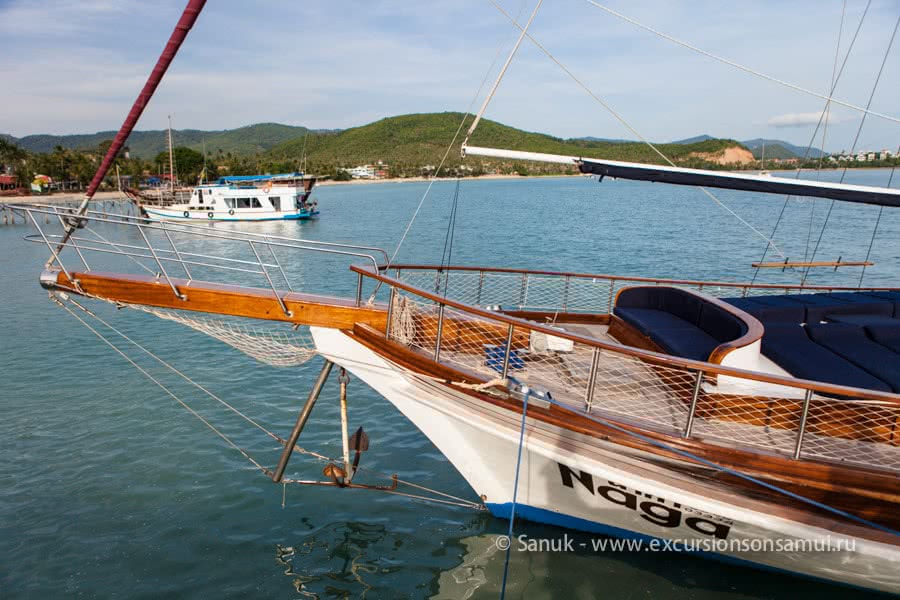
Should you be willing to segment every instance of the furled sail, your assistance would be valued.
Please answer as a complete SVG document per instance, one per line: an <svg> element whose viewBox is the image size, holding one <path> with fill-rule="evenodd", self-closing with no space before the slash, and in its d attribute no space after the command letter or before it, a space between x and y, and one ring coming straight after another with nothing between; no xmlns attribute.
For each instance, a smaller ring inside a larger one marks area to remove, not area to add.
<svg viewBox="0 0 900 600"><path fill-rule="evenodd" d="M900 207L900 189L786 178L766 175L753 175L729 172L687 168L560 155L469 146L465 146L462 151L466 155L567 164L577 167L582 173L624 179L747 191L798 196L828 198L841 201L896 207Z"/></svg>

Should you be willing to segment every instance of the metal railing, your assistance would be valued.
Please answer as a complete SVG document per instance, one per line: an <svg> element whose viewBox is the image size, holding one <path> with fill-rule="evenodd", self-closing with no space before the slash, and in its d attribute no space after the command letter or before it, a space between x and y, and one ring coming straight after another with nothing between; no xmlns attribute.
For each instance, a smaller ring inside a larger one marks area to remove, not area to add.
<svg viewBox="0 0 900 600"><path fill-rule="evenodd" d="M664 285L690 289L718 297L735 297L852 291L885 291L897 288L873 287L868 288L816 285L721 282L622 276L603 274L563 273L517 269L497 269L461 266L436 267L432 265L402 265L392 265L384 273L397 279L468 304L479 306L499 306L508 309L556 312L581 312L607 314L611 312L618 291L625 287L637 285Z"/></svg>
<svg viewBox="0 0 900 600"><path fill-rule="evenodd" d="M185 299L165 265L177 265L184 271L188 283L194 279L192 268L196 267L234 273L243 273L261 276L286 315L291 316L282 296L293 291L290 279L276 253L276 249L343 256L350 260L361 259L375 269L379 268L378 257L387 262L387 251L375 247L319 241L262 233L216 229L205 226L159 221L148 221L139 217L90 210L79 217L74 209L49 205L10 205L6 206L26 215L38 232L24 237L28 241L45 244L52 254L47 266L58 265L71 282L78 282L60 256L62 248L72 248L87 273L93 271L84 254L90 252L127 258L149 272L154 272L144 261L156 269L155 275L167 283L177 298ZM176 237L192 240L214 240L230 244L228 249L217 255L193 251L176 245ZM117 227L121 231L136 233L137 239L111 240L90 227L97 224ZM75 232L66 239L63 235L45 232L40 216L46 222L54 217L63 229L67 223L76 224ZM285 283L288 292L279 291L272 276L275 272ZM358 277L357 304L362 302L362 277ZM239 246L245 249L242 257L228 256ZM154 243L150 236L159 236L159 243ZM264 254L272 259L263 260Z"/></svg>
<svg viewBox="0 0 900 600"><path fill-rule="evenodd" d="M433 271L421 279L428 282L424 290L406 281L360 267L352 267L358 274L378 280L391 289L387 338L450 368L471 381L514 380L576 411L598 414L621 422L683 438L695 439L727 447L750 449L792 458L847 463L900 472L900 395L834 385L748 371L661 354L622 345L611 339L594 338L478 307L426 289L434 285ZM490 278L491 270L477 270L474 280Z"/></svg>

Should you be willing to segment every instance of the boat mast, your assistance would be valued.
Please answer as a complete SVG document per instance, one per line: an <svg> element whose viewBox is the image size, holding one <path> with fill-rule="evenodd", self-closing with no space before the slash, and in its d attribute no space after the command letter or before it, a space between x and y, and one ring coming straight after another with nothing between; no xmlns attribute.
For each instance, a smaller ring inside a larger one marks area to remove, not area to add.
<svg viewBox="0 0 900 600"><path fill-rule="evenodd" d="M171 115L168 115L168 121L169 125L168 130L168 148L169 162L170 188L174 198L175 191L174 170L174 164L173 151L172 138Z"/></svg>

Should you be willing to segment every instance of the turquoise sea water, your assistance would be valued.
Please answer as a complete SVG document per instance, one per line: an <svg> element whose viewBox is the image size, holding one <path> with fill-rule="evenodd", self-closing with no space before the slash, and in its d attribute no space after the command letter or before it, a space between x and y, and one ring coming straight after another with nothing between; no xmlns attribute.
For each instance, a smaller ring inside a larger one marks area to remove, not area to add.
<svg viewBox="0 0 900 600"><path fill-rule="evenodd" d="M432 505L367 491L288 486L273 485L236 452L61 309L48 301L36 282L47 248L21 241L28 227L0 228L0 597L239 597L496 598L499 591L504 557L491 545L508 523L465 508ZM539 269L742 280L752 275L750 263L760 258L765 243L697 190L627 182L566 178L462 182L452 262ZM592 552L589 544L572 552L524 552L512 554L508 598L771 598L864 596L838 587L671 554ZM272 430L286 435L321 363L286 369L264 366L205 336L148 315L99 307L97 313ZM393 248L425 188L424 183L321 187L316 191L323 217L316 222L241 224L241 228L333 241L349 241ZM383 399L355 379L350 385L350 426L364 425L372 443L362 465L475 501L474 493L431 443ZM267 467L276 464L279 446L146 358L140 363ZM843 204L834 206L817 259L864 258L879 209ZM440 260L454 183L436 183L399 256L408 263ZM775 240L792 260L804 257L811 219L813 246L830 201L795 200L789 204ZM865 282L896 286L900 280L900 210L884 211ZM356 278L336 259L312 255L285 266L305 290L352 294ZM340 449L336 377L331 378L299 443L333 457ZM784 199L722 192L722 201L760 230L770 234ZM288 474L317 479L322 464L295 454ZM859 269L817 272L811 281L856 284ZM516 534L559 539L564 531L520 522ZM851 182L885 185L888 171L851 171ZM764 273L763 281L797 281L797 273Z"/></svg>

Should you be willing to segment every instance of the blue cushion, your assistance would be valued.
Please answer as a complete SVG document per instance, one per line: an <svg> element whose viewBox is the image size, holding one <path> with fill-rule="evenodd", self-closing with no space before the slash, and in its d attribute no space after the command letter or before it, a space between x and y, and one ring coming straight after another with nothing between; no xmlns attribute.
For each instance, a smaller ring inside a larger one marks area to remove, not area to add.
<svg viewBox="0 0 900 600"><path fill-rule="evenodd" d="M891 388L888 384L866 372L832 351L812 341L807 334L805 328L799 325L767 325L762 342L762 353L795 377L834 384L890 392Z"/></svg>
<svg viewBox="0 0 900 600"><path fill-rule="evenodd" d="M869 325L865 327L867 333L870 338L881 345L890 349L900 354L900 326L893 324L889 325Z"/></svg>
<svg viewBox="0 0 900 600"><path fill-rule="evenodd" d="M900 391L900 355L868 338L863 328L859 326L847 323L825 323L808 325L807 329L810 339L846 359L874 376L890 385L894 392Z"/></svg>
<svg viewBox="0 0 900 600"><path fill-rule="evenodd" d="M900 319L878 315L841 314L829 314L826 319L831 322L851 324L864 327L870 325L876 326L881 325L895 326L900 326Z"/></svg>
<svg viewBox="0 0 900 600"><path fill-rule="evenodd" d="M628 288L621 291L616 298L616 307L629 308L659 308L659 297L658 288L654 287L643 286L639 287Z"/></svg>
<svg viewBox="0 0 900 600"><path fill-rule="evenodd" d="M653 331L650 336L657 344L667 352L674 355L695 360L707 361L711 353L720 344L717 340L698 328L688 329L666 329Z"/></svg>
<svg viewBox="0 0 900 600"><path fill-rule="evenodd" d="M764 307L758 303L754 302L752 298L723 298L722 300L751 315L759 318Z"/></svg>
<svg viewBox="0 0 900 600"><path fill-rule="evenodd" d="M739 338L747 332L747 325L740 319L727 312L719 307L712 304L707 304L703 306L698 324L701 330L719 342L725 342Z"/></svg>
<svg viewBox="0 0 900 600"><path fill-rule="evenodd" d="M896 318L900 318L900 291L881 291L879 292L867 292L866 294L871 297L893 302L894 308L894 312L893 316Z"/></svg>
<svg viewBox="0 0 900 600"><path fill-rule="evenodd" d="M690 323L696 325L700 318L701 309L704 303L701 299L691 294L675 288L659 288L663 292L660 296L660 310L673 314Z"/></svg>
<svg viewBox="0 0 900 600"><path fill-rule="evenodd" d="M823 319L822 308L825 307L829 308L845 304L844 301L819 294L793 294L784 296L784 297L804 306L804 315L803 322L807 323L812 322L817 322Z"/></svg>
<svg viewBox="0 0 900 600"><path fill-rule="evenodd" d="M633 327L645 335L650 335L651 332L658 329L667 329L694 328L694 325L676 316L669 313L654 309L646 308L621 308L617 305L614 309L614 314Z"/></svg>
<svg viewBox="0 0 900 600"><path fill-rule="evenodd" d="M826 304L811 306L807 306L807 323L814 323L826 320L828 315L851 314L879 315L889 317L893 315L894 309L893 304L887 300L882 300L857 292L843 292L831 294L820 294L814 295L827 300L833 300L834 304L830 306Z"/></svg>

